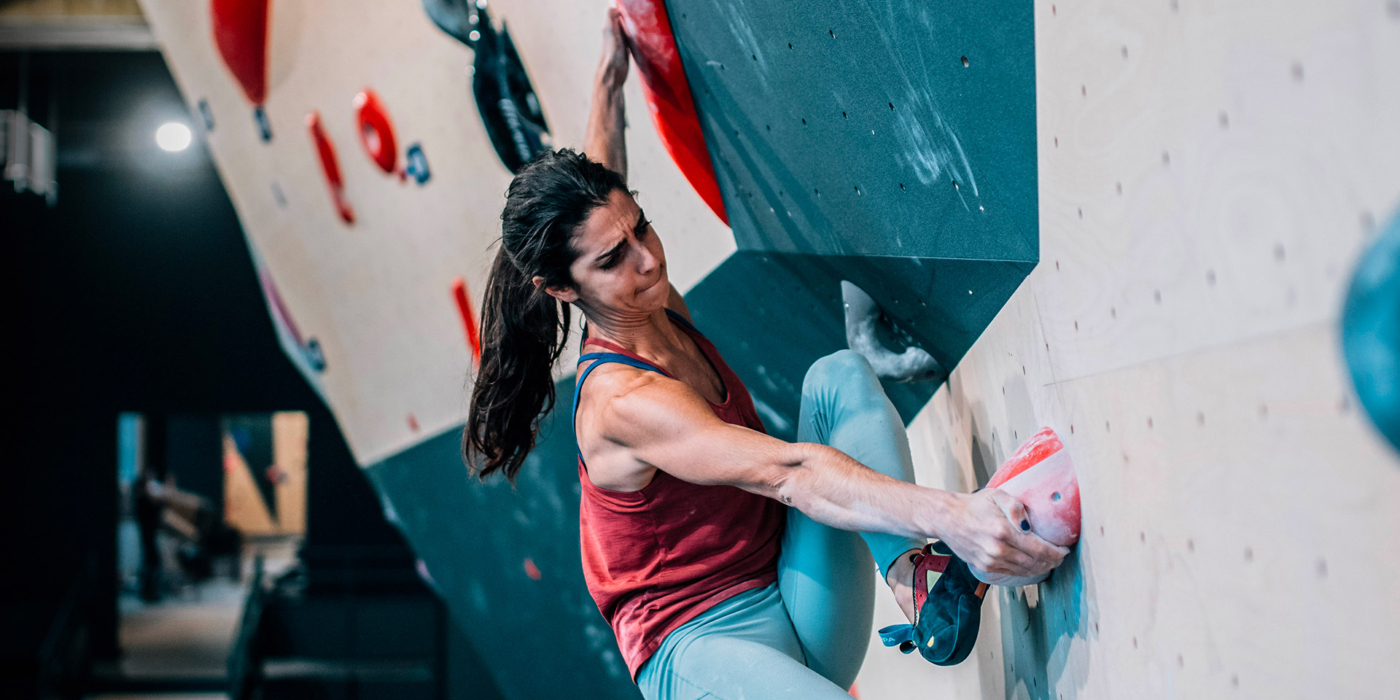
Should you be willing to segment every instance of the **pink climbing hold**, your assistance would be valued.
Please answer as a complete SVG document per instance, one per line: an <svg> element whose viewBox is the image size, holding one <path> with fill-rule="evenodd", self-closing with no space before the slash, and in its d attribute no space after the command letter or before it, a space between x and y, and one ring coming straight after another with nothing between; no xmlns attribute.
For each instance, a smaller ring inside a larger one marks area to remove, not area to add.
<svg viewBox="0 0 1400 700"><path fill-rule="evenodd" d="M615 4L621 13L632 56L642 79L642 90L660 139L676 164L699 195L721 220L728 224L727 216L706 143L663 0L616 0Z"/></svg>
<svg viewBox="0 0 1400 700"><path fill-rule="evenodd" d="M255 105L261 105L265 98L267 78L267 36L270 0L211 0L210 13L214 39L219 55L242 89L248 100Z"/></svg>
<svg viewBox="0 0 1400 700"><path fill-rule="evenodd" d="M1032 436L1001 466L988 483L987 488L997 488L1019 499L1027 509L1032 532L1047 541L1060 546L1070 546L1078 542L1081 526L1081 504L1077 477L1068 452L1055 432L1047 427ZM1005 586L1023 586L1041 582L1049 576L1018 578L990 574L973 569L974 576L986 583Z"/></svg>
<svg viewBox="0 0 1400 700"><path fill-rule="evenodd" d="M523 562L523 568L527 576L531 579L537 581L542 580L542 573L533 561L532 559L527 557Z"/></svg>

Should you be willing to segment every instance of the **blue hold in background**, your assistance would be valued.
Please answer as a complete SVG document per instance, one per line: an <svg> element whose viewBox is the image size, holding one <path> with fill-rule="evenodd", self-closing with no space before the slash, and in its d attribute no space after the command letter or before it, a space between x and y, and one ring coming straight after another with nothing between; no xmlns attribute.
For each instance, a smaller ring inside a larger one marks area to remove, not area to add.
<svg viewBox="0 0 1400 700"><path fill-rule="evenodd" d="M1400 214L1397 214L1369 250L1363 254L1356 268L1347 297L1342 320L1341 335L1344 354L1360 402L1376 426L1395 448L1400 449Z"/></svg>

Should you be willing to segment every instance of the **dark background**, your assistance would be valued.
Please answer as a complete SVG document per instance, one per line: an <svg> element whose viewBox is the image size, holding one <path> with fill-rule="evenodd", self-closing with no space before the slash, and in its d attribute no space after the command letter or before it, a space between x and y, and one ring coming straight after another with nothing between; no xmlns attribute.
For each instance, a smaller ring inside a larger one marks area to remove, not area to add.
<svg viewBox="0 0 1400 700"><path fill-rule="evenodd" d="M0 186L0 239L6 316L4 394L13 418L6 420L0 500L4 571L0 591L7 619L43 618L39 610L55 608L89 556L97 557L98 591L93 643L99 656L116 653L116 421L119 411L147 413L151 460L165 460L182 485L221 501L219 463L218 413L301 410L310 416L306 548L349 546L404 548L402 537L384 521L372 489L356 467L331 415L279 349L235 212L161 56L155 53L35 53L30 58L30 117L56 129L59 193L53 209L35 195ZM193 147L182 153L165 153L154 145L154 128L171 118L185 121L197 135ZM0 52L0 109L15 108L20 56ZM28 645L18 623L2 644Z"/></svg>

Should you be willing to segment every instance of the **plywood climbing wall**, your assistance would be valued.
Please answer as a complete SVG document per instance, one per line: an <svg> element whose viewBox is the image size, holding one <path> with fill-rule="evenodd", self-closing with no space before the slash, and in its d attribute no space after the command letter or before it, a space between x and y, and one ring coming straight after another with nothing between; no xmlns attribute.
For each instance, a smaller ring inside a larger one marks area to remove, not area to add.
<svg viewBox="0 0 1400 700"><path fill-rule="evenodd" d="M944 688L958 698L1385 698L1399 688L1396 578L1400 569L1400 459L1378 436L1354 398L1340 353L1337 325L1350 273L1366 245L1400 202L1400 5L1383 2L1034 2L1035 8L1041 262L910 428L925 480L974 488L1037 427L1054 426L1074 453L1084 495L1084 539L1069 563L1047 585L998 593L975 659L950 672L872 650L860 681L864 697L892 698Z"/></svg>

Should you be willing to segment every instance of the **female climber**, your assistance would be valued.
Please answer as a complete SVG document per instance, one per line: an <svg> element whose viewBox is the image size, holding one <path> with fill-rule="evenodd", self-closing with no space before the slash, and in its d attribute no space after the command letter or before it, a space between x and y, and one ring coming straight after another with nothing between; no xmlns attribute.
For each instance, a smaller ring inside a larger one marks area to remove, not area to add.
<svg viewBox="0 0 1400 700"><path fill-rule="evenodd" d="M985 588L968 574L968 564L997 575L1036 576L1055 568L1067 552L1033 535L1022 503L995 488L968 495L917 486L903 425L865 357L845 349L814 362L803 384L796 444L767 436L745 386L691 321L685 302L669 282L663 244L626 184L623 91L630 58L616 10L610 11L603 59L596 75L584 151L548 151L514 176L502 215L502 238L483 303L482 348L464 439L465 456L483 478L498 471L513 479L533 446L540 416L555 404L552 370L570 330L572 305L586 319L573 410L581 487L580 532L585 580L643 694L649 700L692 698L845 698L864 658L870 634L876 567L913 626L906 626L904 646L955 661L966 656L969 631L959 628L958 611L975 613Z"/></svg>

